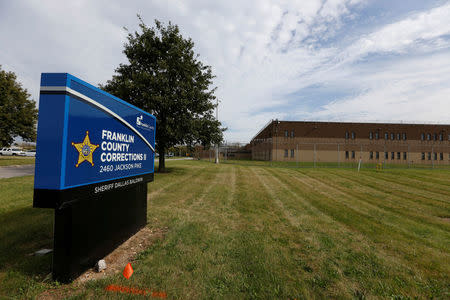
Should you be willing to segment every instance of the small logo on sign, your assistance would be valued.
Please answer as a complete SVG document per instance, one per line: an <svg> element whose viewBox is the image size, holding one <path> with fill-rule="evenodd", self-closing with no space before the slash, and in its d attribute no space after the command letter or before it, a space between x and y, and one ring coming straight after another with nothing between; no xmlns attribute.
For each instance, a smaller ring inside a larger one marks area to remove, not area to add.
<svg viewBox="0 0 450 300"><path fill-rule="evenodd" d="M78 167L82 162L86 161L90 162L92 166L94 166L93 159L93 153L99 146L100 145L95 145L90 142L89 136L89 132L87 131L86 130L86 135L82 143L76 143L72 142L72 146L74 146L78 152L79 153L78 160L77 164L74 166Z"/></svg>
<svg viewBox="0 0 450 300"><path fill-rule="evenodd" d="M139 127L142 123L143 116L141 115L142 116L138 116L136 122L136 123Z"/></svg>
<svg viewBox="0 0 450 300"><path fill-rule="evenodd" d="M143 118L143 115L141 115L136 118L136 125L140 128L150 130L154 130L154 127L146 123L142 122Z"/></svg>

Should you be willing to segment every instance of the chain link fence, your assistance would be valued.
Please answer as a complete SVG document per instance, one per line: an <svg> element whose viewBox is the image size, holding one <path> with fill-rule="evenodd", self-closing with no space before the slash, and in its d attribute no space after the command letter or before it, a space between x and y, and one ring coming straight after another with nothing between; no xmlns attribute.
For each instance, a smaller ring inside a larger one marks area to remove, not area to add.
<svg viewBox="0 0 450 300"><path fill-rule="evenodd" d="M221 163L234 163L263 166L302 168L319 168L323 167L332 168L382 169L411 168L450 169L450 145L445 141L441 143L408 143L402 142L394 143L321 143L307 142L297 143L280 141L276 143L267 142L255 145L251 148L242 144L227 144L219 146L219 159ZM214 162L215 157L214 148L206 151L200 159Z"/></svg>

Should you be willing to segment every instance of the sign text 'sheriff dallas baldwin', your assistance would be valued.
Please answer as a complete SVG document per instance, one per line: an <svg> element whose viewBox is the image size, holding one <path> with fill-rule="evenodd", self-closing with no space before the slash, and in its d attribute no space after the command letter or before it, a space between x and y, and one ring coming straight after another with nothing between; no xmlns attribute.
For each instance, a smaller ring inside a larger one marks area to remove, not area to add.
<svg viewBox="0 0 450 300"><path fill-rule="evenodd" d="M153 180L154 164L155 130L156 120L154 116L75 77L66 73L43 73L41 79L33 207L54 208L54 247L52 265L53 278L62 282L69 282L89 268L140 229L147 224L147 182Z"/></svg>

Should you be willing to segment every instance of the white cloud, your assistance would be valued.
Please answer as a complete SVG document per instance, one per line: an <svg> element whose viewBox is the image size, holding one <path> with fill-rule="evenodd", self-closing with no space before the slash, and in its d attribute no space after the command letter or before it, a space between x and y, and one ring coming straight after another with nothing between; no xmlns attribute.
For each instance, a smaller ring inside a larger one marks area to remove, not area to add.
<svg viewBox="0 0 450 300"><path fill-rule="evenodd" d="M354 121L387 121L426 122L439 122L444 123L449 121L450 99L450 52L428 56L404 59L399 62L383 63L380 67L366 69L354 68L352 73L343 77L341 81L355 82L359 85L367 88L361 94L327 104L317 111L311 113L308 118ZM373 71L367 74L369 70Z"/></svg>
<svg viewBox="0 0 450 300"><path fill-rule="evenodd" d="M450 34L450 4L448 4L431 10L427 12L420 13L395 23L384 26L379 30L362 37L355 43L349 47L344 52L344 56L346 56L351 60L371 53L390 52L404 53L411 49L419 46L424 48L431 43L436 42L441 44L440 47L449 45L450 44L439 37Z"/></svg>

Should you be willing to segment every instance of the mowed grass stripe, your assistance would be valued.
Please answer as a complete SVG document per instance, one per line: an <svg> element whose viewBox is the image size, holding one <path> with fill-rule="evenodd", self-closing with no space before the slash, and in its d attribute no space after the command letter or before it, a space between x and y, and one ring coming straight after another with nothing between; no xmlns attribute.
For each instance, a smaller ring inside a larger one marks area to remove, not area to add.
<svg viewBox="0 0 450 300"><path fill-rule="evenodd" d="M450 237L449 226L438 217L433 217L433 215L443 211L437 208L431 209L429 207L417 206L418 202L407 198L402 198L390 193L383 193L367 185L353 184L349 187L350 181L340 176L329 173L313 178L325 187L330 186L339 191L345 196L350 194L360 201L370 204L372 209L374 209L373 213L381 211L384 213L389 213L392 219L393 215L397 220L409 222L408 231L416 232L420 236L437 233L440 240L444 235L445 241L450 242ZM424 215L424 209L428 214Z"/></svg>
<svg viewBox="0 0 450 300"><path fill-rule="evenodd" d="M393 181L404 186L411 187L417 187L419 184L423 190L433 193L438 193L450 197L450 187L448 183L445 185L438 184L433 182L427 178L423 178L419 179L404 175L409 173L404 171L400 172L398 171L394 173L386 172L379 172L376 176L377 178L388 181ZM372 175L377 172L365 172L368 174Z"/></svg>
<svg viewBox="0 0 450 300"><path fill-rule="evenodd" d="M272 183L268 188L276 192L283 201L285 206L291 210L290 214L295 215L301 215L297 217L301 220L302 229L305 229L313 234L317 232L321 233L325 233L331 236L338 236L342 234L344 235L350 232L355 232L348 229L346 225L333 218L332 216L312 205L310 199L293 190L289 185L285 184L286 180L284 176L280 179L272 174L270 169L260 169L259 171L265 174ZM321 245L318 241L315 245ZM328 230L323 231L324 227ZM363 238L358 241L361 242ZM339 239L337 239L339 244Z"/></svg>
<svg viewBox="0 0 450 300"><path fill-rule="evenodd" d="M329 173L356 183L362 185L368 186L374 189L388 194L392 194L404 199L417 199L417 205L427 205L440 210L445 210L447 206L447 201L440 194L425 192L416 187L405 189L405 186L392 181L383 180L369 175L372 171L359 172L356 177L354 171L344 170L336 172L336 170L328 170Z"/></svg>
<svg viewBox="0 0 450 300"><path fill-rule="evenodd" d="M358 230L369 236L370 236L372 240L376 239L376 246L380 252L384 252L389 249L389 252L382 256L385 257L391 257L393 255L404 263L405 269L409 269L408 273L413 273L419 270L423 272L421 276L428 277L430 276L436 278L440 285L434 286L427 281L423 283L427 287L440 290L445 289L446 285L441 283L448 281L449 264L445 263L441 265L439 263L442 259L442 255L439 253L434 253L431 257L426 255L420 255L419 252L425 252L429 253L431 249L425 249L419 244L420 247L418 251L407 241L409 240L398 242L400 241L391 235L390 231L386 231L384 235L384 242L382 231L378 235L378 230L373 232L372 233L369 227L368 230ZM353 219L354 223L365 223L355 216L350 216L349 220ZM444 251L444 261L448 261L448 251ZM342 213L349 213L349 211L341 208ZM319 204L321 200L317 199L314 203ZM336 218L342 219L337 213ZM375 222L372 226L379 227ZM317 172L309 170L313 173L317 173ZM311 186L310 184L305 186ZM315 198L312 195L311 198ZM362 226L356 226L360 228ZM309 194L314 194L310 192Z"/></svg>
<svg viewBox="0 0 450 300"><path fill-rule="evenodd" d="M217 214L213 214L216 222L210 222L211 216L204 212L205 208L201 206L192 209L193 204L200 199L211 200L206 196L212 187L210 181L216 177L216 173L210 170L209 165L200 163L202 167L202 172L197 172L189 177L189 182L182 176L179 181L174 178L174 185L164 193L158 194L153 200L154 211L149 216L159 221L153 226L158 227L164 224L169 224L169 231L165 241L153 247L141 256L141 265L144 270L148 266L152 266L152 270L148 272L153 276L145 274L143 279L147 282L158 285L158 280L165 283L160 287L173 297L180 298L196 298L212 292L208 283L208 277L221 273L230 274L222 253L215 253L216 263L207 269L204 264L213 259L208 252L211 237L216 235L217 225L223 223L217 219ZM167 274L172 274L168 278Z"/></svg>
<svg viewBox="0 0 450 300"><path fill-rule="evenodd" d="M255 171L255 168L251 168L252 171L254 175L258 180L264 188L281 211L284 217L288 220L291 225L298 228L300 223L298 219L301 217L295 216L288 210L284 207L283 203L278 197L272 188L268 186L267 182Z"/></svg>
<svg viewBox="0 0 450 300"><path fill-rule="evenodd" d="M201 173L205 171L206 165L200 165L192 168L191 166L184 164L185 167L182 167L183 165L173 170L168 173L157 173L156 180L149 185L149 196L151 197L155 196L160 193L165 191L174 186L187 183L190 179Z"/></svg>
<svg viewBox="0 0 450 300"><path fill-rule="evenodd" d="M254 174L250 167L239 167L237 182L237 197L234 205L242 216L242 225L239 236L233 250L239 257L237 268L244 276L245 280L242 286L250 298L304 298L309 296L308 286L302 281L304 271L291 259L290 249L286 247L292 237L292 233L297 231L285 216L281 208L273 201L272 197L265 189L263 183L256 179Z"/></svg>
<svg viewBox="0 0 450 300"><path fill-rule="evenodd" d="M334 276L354 277L354 281L347 286L353 286L355 291L359 291L371 284L369 278L375 275L381 282L386 281L388 282L393 275L386 271L390 265L390 272L401 273L406 271L411 272L409 260L389 259L393 256L378 250L377 253L381 252L379 257L373 250L377 247L374 247L372 242L359 232L351 229L345 224L334 219L331 226L321 226L315 227L311 234L315 236L320 242L322 246L322 252L320 246L315 249L313 255L318 263L318 265L324 264L325 273ZM271 187L275 189L280 187L296 196L294 199L303 198L299 192L295 191L289 186L284 184L288 179L284 177L278 179L274 177L270 180L275 184ZM336 257L332 260L339 266L335 272L330 271L329 260L335 248ZM308 192L307 195L311 202L317 202L317 197L313 197L313 193ZM360 264L359 269L354 269L354 260L358 260ZM320 252L324 253L323 249L327 251L324 255L324 261L321 260ZM321 283L327 282L327 286L331 283L332 279L328 279ZM350 254L344 258L342 256L342 252ZM273 171L278 172L281 170L264 170L267 172ZM305 223L301 226L312 227ZM319 214L329 219L328 215ZM313 220L313 224L317 224L317 220ZM341 283L347 281L341 278ZM284 201L288 198L283 197ZM363 263L359 260L365 260Z"/></svg>
<svg viewBox="0 0 450 300"><path fill-rule="evenodd" d="M446 214L449 210L449 206L445 204L445 196L441 197L441 201L423 197L423 195L418 195L413 192L407 191L398 188L398 186L390 182L380 182L371 178L373 177L366 176L366 172L362 172L356 176L352 176L352 174L347 172L337 173L332 170L328 172L334 175L336 178L348 181L346 185L359 185L371 187L373 193L382 199L393 197L403 203L407 202L411 205L410 209L416 208L417 213L421 213L429 219L434 218L439 224L446 226L446 222L440 217Z"/></svg>
<svg viewBox="0 0 450 300"><path fill-rule="evenodd" d="M432 172L425 172L422 170L418 170L410 169L406 171L401 173L401 175L405 178L410 178L419 180L420 182L425 181L435 184L441 187L448 188L449 186L449 170L432 170ZM391 174L395 176L399 173L394 171L392 173L390 172L386 172L386 174Z"/></svg>
<svg viewBox="0 0 450 300"><path fill-rule="evenodd" d="M423 239L425 244L430 243L434 248L438 248L445 251L450 244L450 237L449 230L450 226L446 224L439 218L421 215L416 210L416 213L406 213L408 209L401 209L393 208L389 205L382 205L390 201L381 200L364 191L365 186L356 186L351 189L343 187L344 185L335 184L343 179L335 177L323 179L322 186L326 188L326 185L330 185L339 190L354 195L354 199L360 203L370 203L372 206L372 210L368 212L375 217L378 217L387 225L393 226L397 232L405 232L407 237L411 237L409 233L413 233L417 239ZM399 198L392 202L391 205L403 207L402 203L404 199Z"/></svg>
<svg viewBox="0 0 450 300"><path fill-rule="evenodd" d="M289 257L272 237L265 228L270 225L279 223L276 211L269 201L264 201L267 194L261 192L261 186L253 187L254 181L246 181L250 177L246 170L237 170L237 180L236 197L233 197L231 209L244 216L236 219L236 214L229 214L217 213L229 209L228 200L230 196L224 192L227 186L219 183L209 190L208 195L219 195L219 198L204 197L205 206L195 207L200 218L180 218L172 228L163 246L157 251L173 254L170 248L175 247L181 255L175 264L177 267L172 271L180 274L178 280L187 283L194 278L201 276L200 284L189 286L201 295L213 295L217 297L229 295L254 295L265 298L280 295L298 295L299 284L289 284L290 280L284 275L285 271L281 270L280 266L290 266L286 259ZM186 287L180 286L179 281L173 281L168 288L172 295L182 298L191 298L196 295L185 291ZM232 168L223 173L224 177L231 176ZM156 260L163 261L170 259L166 254ZM200 191L194 196L198 198L203 193ZM198 255L195 260L190 257ZM273 221L268 225L267 220ZM188 205L186 202L180 206ZM289 294L289 290L294 294Z"/></svg>
<svg viewBox="0 0 450 300"><path fill-rule="evenodd" d="M390 227L390 229L404 235L408 238L412 237L408 229L416 230L417 226L423 226L421 223L412 223L410 220L402 218L394 213L376 206L373 202L368 200L368 195L360 197L354 194L354 191L343 191L339 188L333 185L327 184L315 178L313 178L305 174L301 175L307 177L307 179L303 178L301 180L293 174L295 179L303 183L306 179L315 184L313 190L317 193L321 194L330 199L332 199L344 205L349 209L353 210L369 218L379 221L381 220L384 226ZM417 239L421 239L423 237L418 235ZM426 239L425 243L430 243ZM429 245L433 248L437 246Z"/></svg>
<svg viewBox="0 0 450 300"><path fill-rule="evenodd" d="M408 232L412 232L416 234L416 239L423 239L423 243L427 244L431 243L435 245L433 246L442 250L446 250L450 242L447 225L439 224L440 225L444 225L438 229L430 227L431 224L412 220L409 220L409 218L402 218L394 213L387 210L383 210L384 214L377 215L382 219L384 224L392 226L399 232L405 232L407 237L412 237ZM356 197L356 200L362 202L370 202L375 205L378 201L368 200L372 197L367 194L360 197ZM391 222L393 217L400 223L392 224ZM326 188L327 184L322 182L322 188ZM331 178L330 181L339 180L338 178ZM354 193L354 190L348 190L348 193ZM337 189L341 189L340 187L336 187ZM402 198L397 200L402 201ZM377 217L376 213L374 217ZM387 217L388 214L390 218ZM360 189L364 189L363 187Z"/></svg>
<svg viewBox="0 0 450 300"><path fill-rule="evenodd" d="M397 230L394 226L383 222L378 218L363 213L352 207L352 205L342 199L333 199L322 194L322 197L317 197L318 194L317 189L308 192L311 198L316 198L317 201L312 201L313 204L325 211L341 222L365 235L371 235L375 241L382 244L386 243L386 235L388 232L391 239L391 244L401 247L405 245L410 245L413 241L420 251L409 251L408 247L403 247L402 251L406 251L407 254L414 256L420 253L428 255L422 262L422 267L427 266L431 268L432 265L436 272L442 272L441 266L437 265L429 264L436 261L438 256L445 253L436 248L441 245L435 245L430 241L421 239L409 233L402 228ZM298 184L287 178L285 178L287 184L293 189L298 189ZM392 252L398 249L391 247ZM355 206L360 203L354 203Z"/></svg>
<svg viewBox="0 0 450 300"><path fill-rule="evenodd" d="M394 176L386 176L386 173L381 172L377 173L378 172L368 172L363 172L364 175L369 176L375 180L384 182L390 184L394 184L400 189L414 191L414 193L418 194L425 197L443 202L449 205L450 201L448 200L443 201L439 199L443 197L442 196L450 197L450 193L446 190L439 189L438 186L430 187L425 180L421 181L415 180L404 180L401 174L403 173L398 173ZM420 186L420 188L417 187Z"/></svg>
<svg viewBox="0 0 450 300"><path fill-rule="evenodd" d="M266 177L265 184L268 190L271 190L272 198L278 198L277 202L283 200L283 211L289 210L288 214L292 216L297 214L298 222L293 222L300 230L290 234L290 239L294 240L295 256L299 256L300 260L300 266L306 271L304 276L307 282L315 292L334 295L334 296L347 294L348 297L352 295L351 291L355 291L361 289L359 278L357 282L343 275L345 273L351 274L355 270L337 253L333 259L329 259L333 254L335 249L342 247L348 250L349 256L354 255L358 256L362 253L367 253L366 244L362 243L359 237L347 232L345 228L339 225L337 226L336 221L311 206L301 197L289 189L280 181L268 173L266 169L258 168L254 173L259 174L259 177ZM349 292L348 287L352 287Z"/></svg>

